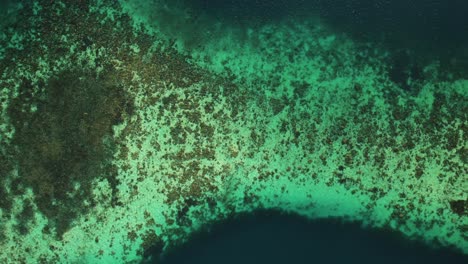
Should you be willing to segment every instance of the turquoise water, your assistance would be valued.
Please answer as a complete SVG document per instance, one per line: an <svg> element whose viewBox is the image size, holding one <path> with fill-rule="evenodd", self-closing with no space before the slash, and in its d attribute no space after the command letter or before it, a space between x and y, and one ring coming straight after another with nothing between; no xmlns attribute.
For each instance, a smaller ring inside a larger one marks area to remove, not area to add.
<svg viewBox="0 0 468 264"><path fill-rule="evenodd" d="M287 1L133 0L125 1L103 0L20 1L0 1L0 197L0 249L0 263L138 263L152 255L157 264L162 253L169 264L198 259L204 262L221 261L220 254L236 247L236 253L222 263L257 260L307 262L311 259L346 260L392 261L396 263L444 260L448 263L462 262L468 251L467 185L468 41L467 1L364 1L336 0ZM176 252L176 246L186 242L188 246ZM204 236L199 230L213 230Z"/></svg>

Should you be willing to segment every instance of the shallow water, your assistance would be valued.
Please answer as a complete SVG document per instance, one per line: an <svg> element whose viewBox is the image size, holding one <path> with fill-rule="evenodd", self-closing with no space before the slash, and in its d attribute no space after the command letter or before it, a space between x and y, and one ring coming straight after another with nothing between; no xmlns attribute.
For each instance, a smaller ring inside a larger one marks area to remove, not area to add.
<svg viewBox="0 0 468 264"><path fill-rule="evenodd" d="M433 238L468 253L467 224L468 202L464 186L468 69L468 1L416 0L167 0L31 1L27 4L0 0L0 193L0 249L0 263L135 263L152 254L153 263L468 263L467 254L426 244ZM205 227L211 231L195 233L186 245L159 256L166 241L180 242L182 230L190 230L201 223L260 208L276 208L307 216L314 220L272 211L259 211ZM384 226L389 229L363 229L360 223L343 223L343 218L358 219L370 227ZM424 243L410 241L418 236ZM316 221L332 215L336 218Z"/></svg>

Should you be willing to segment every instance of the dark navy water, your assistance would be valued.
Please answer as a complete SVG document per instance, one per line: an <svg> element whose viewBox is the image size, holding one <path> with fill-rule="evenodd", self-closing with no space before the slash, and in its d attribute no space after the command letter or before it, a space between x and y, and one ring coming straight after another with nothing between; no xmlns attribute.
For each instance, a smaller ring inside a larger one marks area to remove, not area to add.
<svg viewBox="0 0 468 264"><path fill-rule="evenodd" d="M154 252L153 261L148 263L175 264L189 263L194 264L242 264L317 263L370 263L395 264L438 263L457 264L468 263L468 256L454 250L429 247L423 243L406 239L399 234L388 230L375 230L363 228L359 223L344 223L338 219L309 221L302 217L295 215L287 215L274 211L263 211L252 214L240 216L212 226L210 232L206 230L195 234L189 242L171 251L161 259L157 256L158 251Z"/></svg>
<svg viewBox="0 0 468 264"><path fill-rule="evenodd" d="M380 38L383 34L388 37L397 38L401 41L409 38L414 40L449 43L460 43L468 40L468 15L468 1L462 0L335 0L234 0L178 0L172 1L166 0L174 5L179 5L190 8L195 13L209 16L214 19L223 21L227 23L234 23L253 26L260 22L276 22L286 19L294 18L305 19L315 16L319 17L325 23L336 27L346 32L369 38Z"/></svg>
<svg viewBox="0 0 468 264"><path fill-rule="evenodd" d="M185 20L168 12L162 12L156 16L163 20L158 23L167 34L174 34L174 38L186 39L186 45L203 46L206 41L213 41L228 28L236 28L241 32L270 23L285 23L311 20L318 21L334 31L348 35L358 42L372 42L386 49L395 50L407 49L424 62L438 60L448 67L453 70L467 72L462 76L468 79L468 1L464 0L162 0L170 10L182 9L191 15L190 19Z"/></svg>

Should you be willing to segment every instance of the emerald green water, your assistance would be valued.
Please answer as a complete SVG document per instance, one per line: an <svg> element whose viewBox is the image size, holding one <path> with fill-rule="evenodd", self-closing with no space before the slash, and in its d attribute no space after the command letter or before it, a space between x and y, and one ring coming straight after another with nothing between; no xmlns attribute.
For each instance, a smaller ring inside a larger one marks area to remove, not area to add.
<svg viewBox="0 0 468 264"><path fill-rule="evenodd" d="M466 236L467 224L466 166L468 71L468 27L465 2L415 1L410 4L403 1L297 1L112 1L108 0L68 1L39 0L22 2L0 1L0 176L0 248L0 263L138 263L153 254L154 258L184 242L198 250L174 254L182 260L200 252L224 251L223 243L241 245L268 236L272 231L252 228L260 223L278 229L278 223L285 223L281 240L291 241L277 260L296 252L298 263L311 257L306 254L320 247L317 241L293 234L319 232L330 241L346 240L336 257L366 256L402 245L401 254L394 254L395 262L454 258L452 262L462 261L468 251ZM194 245L194 234L211 226L222 230L218 238L208 235L203 243ZM261 253L278 247L273 245L257 250L245 249L245 255L276 258ZM256 212L271 209L292 215L286 220L281 215L257 216ZM241 226L253 236L229 238ZM233 221L238 215L256 215L243 225ZM201 256L203 262L220 260L216 254ZM404 246L411 239L423 243L417 246ZM345 235L332 231L336 223ZM351 240L360 235L359 243Z"/></svg>

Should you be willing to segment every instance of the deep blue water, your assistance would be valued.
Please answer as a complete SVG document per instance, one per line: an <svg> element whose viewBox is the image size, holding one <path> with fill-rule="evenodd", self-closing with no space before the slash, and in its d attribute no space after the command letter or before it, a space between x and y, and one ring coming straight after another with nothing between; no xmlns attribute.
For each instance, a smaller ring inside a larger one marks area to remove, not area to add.
<svg viewBox="0 0 468 264"><path fill-rule="evenodd" d="M213 226L210 232L201 232L195 235L185 245L173 250L162 258L162 264L179 264L183 263L200 264L242 264L317 263L392 263L407 264L423 263L427 264L436 263L453 264L468 263L468 256L453 250L432 248L422 243L405 239L397 233L387 230L371 230L363 228L357 223L350 223L346 224L336 219L314 221L310 221L298 216L281 214L274 211L265 211L254 214L241 216ZM156 255L152 259L159 259ZM148 263L160 263L155 261Z"/></svg>
<svg viewBox="0 0 468 264"><path fill-rule="evenodd" d="M192 15L190 19L185 20L179 16L164 12L157 15L162 30L176 38L185 39L186 45L199 47L204 45L205 41L213 41L228 28L236 28L241 32L269 23L281 23L293 21L309 20L317 18L330 28L339 33L347 34L357 41L372 42L391 50L397 50L406 49L413 52L423 61L439 60L458 71L467 72L463 76L468 79L468 14L468 0L462 0L162 0L171 9L180 9L187 10Z"/></svg>
<svg viewBox="0 0 468 264"><path fill-rule="evenodd" d="M402 41L406 39L418 40L428 46L443 43L450 43L454 44L463 43L468 40L468 1L463 0L332 0L228 0L165 0L168 6L175 8L190 8L195 16L207 16L224 23L248 26L252 27L259 23L287 21L291 17L306 19L312 16L318 16L327 24L333 25L338 29L356 36L379 39L384 34L396 41Z"/></svg>

